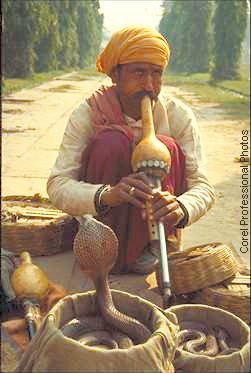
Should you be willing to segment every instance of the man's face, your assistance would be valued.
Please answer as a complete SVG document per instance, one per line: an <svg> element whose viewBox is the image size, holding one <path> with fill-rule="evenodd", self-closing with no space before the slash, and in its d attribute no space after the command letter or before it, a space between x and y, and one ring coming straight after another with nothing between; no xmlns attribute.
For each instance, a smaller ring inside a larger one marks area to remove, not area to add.
<svg viewBox="0 0 251 373"><path fill-rule="evenodd" d="M138 112L140 109L140 103L143 96L147 94L151 97L151 99L156 101L161 89L163 69L162 67L154 64L137 62L138 63L133 63L125 64L117 66L116 70L112 76L113 82L116 84L121 101L127 106L129 106Z"/></svg>

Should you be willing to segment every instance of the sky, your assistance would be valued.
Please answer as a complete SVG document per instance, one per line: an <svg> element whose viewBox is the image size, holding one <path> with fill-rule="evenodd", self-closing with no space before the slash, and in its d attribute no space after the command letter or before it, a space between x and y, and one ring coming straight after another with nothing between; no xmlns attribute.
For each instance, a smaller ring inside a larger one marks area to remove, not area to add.
<svg viewBox="0 0 251 373"><path fill-rule="evenodd" d="M161 18L162 10L161 6L162 0L100 0L100 12L104 14L104 25L107 30L112 33L126 26L134 24L145 25L153 28L158 29L158 25Z"/></svg>

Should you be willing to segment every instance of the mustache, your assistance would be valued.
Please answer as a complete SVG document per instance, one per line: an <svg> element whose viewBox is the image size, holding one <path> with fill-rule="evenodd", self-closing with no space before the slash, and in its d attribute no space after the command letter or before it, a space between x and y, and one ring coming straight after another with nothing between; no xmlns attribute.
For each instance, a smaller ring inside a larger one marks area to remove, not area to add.
<svg viewBox="0 0 251 373"><path fill-rule="evenodd" d="M157 95L152 92L146 91L140 91L133 94L133 98L137 100L141 100L144 96L149 96L151 100L157 101L158 98Z"/></svg>

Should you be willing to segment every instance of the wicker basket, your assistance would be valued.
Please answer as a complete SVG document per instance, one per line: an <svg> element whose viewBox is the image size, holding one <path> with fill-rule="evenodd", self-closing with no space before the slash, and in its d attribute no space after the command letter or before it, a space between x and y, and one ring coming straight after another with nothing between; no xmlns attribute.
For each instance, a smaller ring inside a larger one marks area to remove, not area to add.
<svg viewBox="0 0 251 373"><path fill-rule="evenodd" d="M225 281L220 284L206 288L196 293L195 298L193 298L193 302L205 304L211 306L216 306L223 309L231 312L239 317L247 323L250 324L250 276L244 275L237 273L235 277L231 280Z"/></svg>
<svg viewBox="0 0 251 373"><path fill-rule="evenodd" d="M177 294L185 294L217 284L233 276L238 270L238 264L232 252L231 248L225 244L215 242L217 243L210 243L195 247L190 248L182 252L171 253L168 257L171 287L173 293ZM159 267L157 267L155 274L159 289L162 290L162 281Z"/></svg>
<svg viewBox="0 0 251 373"><path fill-rule="evenodd" d="M65 250L72 249L73 240L77 230L77 222L70 216L54 208L47 198L42 198L37 194L31 197L25 196L7 196L2 198L2 247L14 253L18 254L25 250L29 251L32 256L47 255L51 255Z"/></svg>

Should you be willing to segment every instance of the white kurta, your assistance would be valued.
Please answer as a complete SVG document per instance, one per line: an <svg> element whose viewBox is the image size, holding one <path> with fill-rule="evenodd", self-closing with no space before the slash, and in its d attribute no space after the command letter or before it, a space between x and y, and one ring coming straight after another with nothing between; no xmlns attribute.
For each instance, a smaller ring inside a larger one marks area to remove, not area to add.
<svg viewBox="0 0 251 373"><path fill-rule="evenodd" d="M187 181L187 191L177 198L186 208L189 216L188 226L204 215L209 208L213 205L215 197L213 188L206 176L205 163L197 121L191 109L179 100L169 96L160 96L155 106L153 115L155 128L157 134L169 135L175 139L182 149L186 158L185 169L185 173ZM94 195L98 189L102 184L92 184L77 180L81 166L81 160L82 154L94 133L91 121L91 110L87 102L83 102L71 115L67 125L59 151L57 159L49 177L47 185L48 194L52 203L58 208L73 216L79 217L86 214L95 215ZM142 133L142 125L141 120L137 121L126 116L125 117L128 126L132 128L136 143L140 140Z"/></svg>

